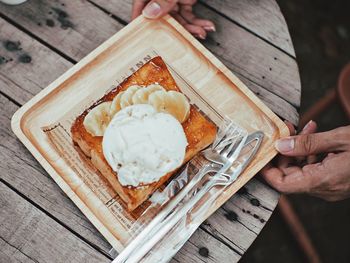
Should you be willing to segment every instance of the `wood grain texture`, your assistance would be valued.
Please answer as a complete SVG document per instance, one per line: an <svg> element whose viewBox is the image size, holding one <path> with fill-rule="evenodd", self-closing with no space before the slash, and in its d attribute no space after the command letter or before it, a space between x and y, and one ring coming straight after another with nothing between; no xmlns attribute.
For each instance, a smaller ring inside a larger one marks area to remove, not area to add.
<svg viewBox="0 0 350 263"><path fill-rule="evenodd" d="M289 120L296 125L298 121L298 115L294 108L300 105L300 84L296 62L292 58L228 20L200 4L197 9L202 15L210 18L217 23L218 32L211 34L204 44L235 73L247 80L245 83L251 82L261 89L267 90L272 96L266 100L270 108L279 114L283 118ZM92 11L92 4L78 1L80 13L73 11L76 10L75 4L69 7L69 2L59 8L69 15L69 19L76 25L77 29L63 29L58 26L52 27L43 24L39 26L34 18L30 19L22 14L26 12L33 13L40 5L40 10L51 10L53 4L36 0L32 0L30 6L28 3L12 8L5 6L0 10L2 14L31 32L39 38L74 60L79 60L105 39L106 39L118 30L106 30L117 23L121 28L121 24L102 11ZM97 4L101 5L104 9L117 17L125 18L129 16L128 8L131 9L131 1L119 1L94 0ZM76 36L79 27L79 34L90 40L89 45L82 44ZM96 22L95 24L85 23L85 21L90 21L92 16ZM57 39L56 35L64 36L64 40ZM258 92L261 96L267 92ZM104 30L97 29L97 25Z"/></svg>
<svg viewBox="0 0 350 263"><path fill-rule="evenodd" d="M0 262L111 262L108 258L104 256L87 244L83 242L64 227L60 225L35 207L9 188L0 181L0 215L1 219L0 226L0 241L1 247L0 258Z"/></svg>
<svg viewBox="0 0 350 263"><path fill-rule="evenodd" d="M5 181L39 206L50 213L53 217L67 226L73 231L80 234L84 239L97 247L102 251L108 253L110 246L101 235L98 231L79 210L55 183L21 143L17 139L11 130L10 125L10 118L19 107L0 95L0 110L2 114L0 116L0 136L1 140L0 147L0 157L2 161L0 163L0 178Z"/></svg>
<svg viewBox="0 0 350 263"><path fill-rule="evenodd" d="M265 40L295 57L294 49L286 22L276 1L272 0L204 0L200 0L198 4L200 6L208 6L214 10L227 17L231 20ZM115 15L126 22L130 22L130 12L132 4L132 0L89 0L98 5L109 12ZM198 12L197 15L201 18L207 18L202 13Z"/></svg>
<svg viewBox="0 0 350 263"><path fill-rule="evenodd" d="M0 65L0 92L2 92L13 99L22 105L49 84L54 79L62 74L73 65L73 64L40 43L4 20L5 19L0 18L0 54L7 62ZM20 59L24 56L30 57L30 62L25 63ZM16 45L18 48L8 48L12 45Z"/></svg>
<svg viewBox="0 0 350 263"><path fill-rule="evenodd" d="M176 255L173 259L173 262L184 262L188 263L203 262L208 262L212 263L217 262L224 263L222 262L227 262L228 258L231 262L237 262L241 256L231 249L227 250L228 246L221 242L216 238L204 231L197 230L193 235L188 241Z"/></svg>
<svg viewBox="0 0 350 263"><path fill-rule="evenodd" d="M199 6L195 9L204 16L213 20L217 25L217 31L208 37L205 43L206 47L219 57L221 61L227 65L234 72L244 76L260 86L285 99L295 107L299 107L300 103L300 93L301 89L297 64L295 60L267 43L251 34L205 7Z"/></svg>
<svg viewBox="0 0 350 263"><path fill-rule="evenodd" d="M255 34L276 46L292 56L295 57L295 53L294 49L287 25L279 7L275 0L234 0L236 1L228 0L200 0L200 2L205 4L213 9L229 18Z"/></svg>
<svg viewBox="0 0 350 263"><path fill-rule="evenodd" d="M80 0L73 1L67 0L54 1L32 0L20 5L14 6L7 5L0 3L0 12L4 17L8 17L25 30L30 32L34 35L39 36L41 40L45 42L52 47L58 50L73 60L79 60L108 38L121 29L123 25L107 15L93 5L86 1Z"/></svg>

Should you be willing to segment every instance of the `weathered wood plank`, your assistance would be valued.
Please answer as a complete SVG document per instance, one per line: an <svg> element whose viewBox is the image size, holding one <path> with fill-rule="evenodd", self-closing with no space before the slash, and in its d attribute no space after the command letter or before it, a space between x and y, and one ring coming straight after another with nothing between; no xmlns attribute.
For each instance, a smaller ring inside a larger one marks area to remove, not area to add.
<svg viewBox="0 0 350 263"><path fill-rule="evenodd" d="M283 119L291 122L297 126L299 119L299 114L297 109L292 105L284 99L280 97L266 89L258 85L252 81L241 75L236 73L242 82L260 98L270 109Z"/></svg>
<svg viewBox="0 0 350 263"><path fill-rule="evenodd" d="M279 98L276 102L270 99L270 106L274 104L273 110L279 110L286 107L279 107L281 100L287 101L293 105L298 106L300 102L300 85L296 62L290 57L226 19L209 9L199 5L198 11L211 18L218 24L218 32L212 34L208 40L204 44L212 51L228 66L236 73L245 77L259 86L277 95ZM65 34L65 46L63 47L54 36L59 32L52 32L52 28L47 26L40 26L35 23L28 23L26 16L20 15L24 12L28 12L33 9L25 3L21 9L7 7L3 15L14 21L29 30L37 36L56 48L61 52L68 55L74 53L73 59L78 60L82 58L82 54L86 54L92 49L80 44L72 34ZM121 14L125 15L126 4L130 4L130 0L122 3L116 1L114 6L109 1L99 0L99 4L106 3L105 9L117 16ZM103 27L109 27L109 23L116 23L109 15L100 11L95 14L95 19L101 23L107 23ZM76 19L77 13L72 13L69 18L80 28L90 26L89 24L79 24L80 19ZM92 14L85 12L85 8L82 8L78 18L85 17L88 21ZM286 110L278 111L283 118L289 117L289 112L287 108ZM33 6L38 5L38 1L32 0ZM292 121L296 123L297 116L293 115ZM109 37L105 35L98 37L107 39ZM47 7L41 9L49 9L51 8L47 2ZM102 42L96 41L95 47ZM79 51L71 52L69 51L79 49ZM46 4L39 1L41 6ZM108 7L115 7L110 11ZM84 36L90 38L89 33ZM95 28L90 28L90 31L95 30ZM66 6L66 12L70 9ZM100 35L100 31L95 33ZM65 47L70 44L69 48Z"/></svg>
<svg viewBox="0 0 350 263"><path fill-rule="evenodd" d="M11 18L16 23L34 35L39 36L44 41L74 60L79 60L111 36L121 29L123 25L107 15L89 2L81 0L72 1L68 0L52 1L36 0L32 0L23 4L15 6L11 6L0 3L0 11L3 16Z"/></svg>
<svg viewBox="0 0 350 263"><path fill-rule="evenodd" d="M238 0L234 1L226 0L201 0L198 5L205 4L220 13L223 14L243 27L253 32L260 37L280 48L289 54L295 56L293 45L290 37L286 23L278 5L275 0ZM100 6L127 22L130 22L130 17L132 0L89 0ZM197 16L205 18L199 11Z"/></svg>
<svg viewBox="0 0 350 263"><path fill-rule="evenodd" d="M0 110L2 114L0 116L0 136L1 140L0 145L0 178L4 180L24 195L48 212L54 217L72 230L79 234L89 242L95 245L107 254L111 247L94 227L55 183L25 148L17 139L11 130L10 125L10 120L13 114L18 108L18 107L2 96L0 96Z"/></svg>
<svg viewBox="0 0 350 263"><path fill-rule="evenodd" d="M295 53L291 39L286 22L276 1L274 0L237 0L233 1L229 0L199 0L203 3L211 7L211 8L228 17L232 20L246 28L257 35L275 45L291 55L295 57Z"/></svg>
<svg viewBox="0 0 350 263"><path fill-rule="evenodd" d="M89 1L94 3L112 14L116 16L127 23L131 22L131 12L132 4L133 0L112 0L108 1L104 0L89 0Z"/></svg>
<svg viewBox="0 0 350 263"><path fill-rule="evenodd" d="M32 263L39 262L34 259L31 258L16 247L8 243L0 236L0 248L1 246L0 253L0 258L1 262L11 263L12 262L25 262Z"/></svg>
<svg viewBox="0 0 350 263"><path fill-rule="evenodd" d="M95 262L110 262L110 260L87 244L83 242L69 231L39 210L1 182L0 183L0 241L1 243L0 262Z"/></svg>
<svg viewBox="0 0 350 263"><path fill-rule="evenodd" d="M274 47L239 27L205 7L198 5L197 11L216 22L218 31L210 35L204 43L206 47L219 57L224 64L225 64L234 72L244 76L248 79L286 100L296 107L300 106L300 96L301 88L297 64L295 60Z"/></svg>
<svg viewBox="0 0 350 263"><path fill-rule="evenodd" d="M243 254L261 231L263 227L270 217L275 207L275 201L271 200L278 200L279 194L274 191L264 184L255 179L250 181L250 182L227 202L216 212L215 217L213 216L209 217L201 227L207 231L214 234L217 238L225 243L241 254Z"/></svg>
<svg viewBox="0 0 350 263"><path fill-rule="evenodd" d="M176 255L174 258L177 262L195 263L196 262L221 262L237 262L241 256L236 253L232 250L227 250L227 246L221 242L205 232L197 230L190 239Z"/></svg>
<svg viewBox="0 0 350 263"><path fill-rule="evenodd" d="M18 103L23 104L49 84L73 65L73 64L48 48L42 45L37 41L10 24L0 17L0 57L3 57L3 62L0 66L0 91L17 101Z"/></svg>

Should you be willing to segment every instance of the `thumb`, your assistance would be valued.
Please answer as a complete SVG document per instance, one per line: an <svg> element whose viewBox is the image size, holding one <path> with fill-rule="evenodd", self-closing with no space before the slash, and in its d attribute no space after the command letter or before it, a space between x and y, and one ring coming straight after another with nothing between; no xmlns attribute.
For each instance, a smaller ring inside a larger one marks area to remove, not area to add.
<svg viewBox="0 0 350 263"><path fill-rule="evenodd" d="M149 2L143 11L143 15L147 18L155 19L163 16L171 11L177 3L177 1L175 0L153 0Z"/></svg>
<svg viewBox="0 0 350 263"><path fill-rule="evenodd" d="M293 136L277 140L275 144L275 148L282 154L288 156L305 156L329 152L337 151L341 149L342 142L334 131L327 132L310 134L302 134L297 136Z"/></svg>

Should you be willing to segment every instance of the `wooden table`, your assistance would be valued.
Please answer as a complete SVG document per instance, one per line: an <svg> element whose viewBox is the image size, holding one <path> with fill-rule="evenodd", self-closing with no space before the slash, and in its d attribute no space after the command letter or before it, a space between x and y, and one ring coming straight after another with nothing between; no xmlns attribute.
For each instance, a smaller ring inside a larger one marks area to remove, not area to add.
<svg viewBox="0 0 350 263"><path fill-rule="evenodd" d="M10 129L10 119L14 112L22 105L87 54L123 27L129 20L131 0L78 0L72 1L66 0L52 1L30 0L26 3L18 6L7 6L0 3L0 140L0 262L109 262L111 258L109 251L111 247L92 225L73 204L16 138ZM301 90L298 70L293 47L286 24L279 8L274 0L202 0L195 10L203 16L213 20L217 26L217 32L210 35L204 44L274 111L283 118L297 124ZM260 232L277 205L279 194L263 183L255 179L250 182L204 223L174 258L173 262L234 262L239 260Z"/></svg>

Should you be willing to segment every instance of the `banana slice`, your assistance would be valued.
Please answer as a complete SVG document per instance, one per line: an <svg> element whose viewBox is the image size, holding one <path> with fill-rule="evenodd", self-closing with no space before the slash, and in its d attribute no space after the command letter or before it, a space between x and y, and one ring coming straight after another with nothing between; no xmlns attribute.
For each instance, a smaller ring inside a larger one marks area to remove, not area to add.
<svg viewBox="0 0 350 263"><path fill-rule="evenodd" d="M110 102L103 102L90 110L88 114L86 116L84 120L83 124L85 128L91 135L96 136L103 136L104 132L108 125L111 119L110 114L109 116L110 108L112 103Z"/></svg>
<svg viewBox="0 0 350 263"><path fill-rule="evenodd" d="M152 84L144 88L137 90L134 94L132 98L132 103L135 104L146 104L148 103L148 99L150 94L156 91L165 91L165 90L161 85L157 84Z"/></svg>
<svg viewBox="0 0 350 263"><path fill-rule="evenodd" d="M180 122L181 123L185 122L188 118L190 113L190 105L188 100L184 94L176 91L170 91L166 93L169 95L167 96L171 98L168 107L172 107L171 108L175 115L174 115Z"/></svg>
<svg viewBox="0 0 350 263"><path fill-rule="evenodd" d="M154 107L157 111L162 112L166 112L172 115L181 123L187 120L189 116L190 110L190 105L186 97L182 93L174 91L168 91L170 92L162 91L156 91L150 94L148 103Z"/></svg>
<svg viewBox="0 0 350 263"><path fill-rule="evenodd" d="M119 93L118 92L117 96L115 96L111 104L111 105L110 109L109 114L111 117L111 118L120 110L121 110L120 102L121 98L121 96L122 96L124 92L123 91Z"/></svg>
<svg viewBox="0 0 350 263"><path fill-rule="evenodd" d="M162 112L166 111L166 104L167 92L162 90L158 91L156 91L152 93L149 95L148 104L152 105L158 112Z"/></svg>
<svg viewBox="0 0 350 263"><path fill-rule="evenodd" d="M121 95L120 102L120 107L123 108L127 107L128 106L133 105L132 98L135 92L143 87L135 85L134 85L129 87L128 88L128 89L124 91L125 92Z"/></svg>

